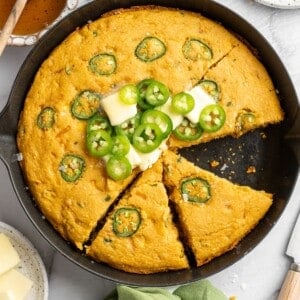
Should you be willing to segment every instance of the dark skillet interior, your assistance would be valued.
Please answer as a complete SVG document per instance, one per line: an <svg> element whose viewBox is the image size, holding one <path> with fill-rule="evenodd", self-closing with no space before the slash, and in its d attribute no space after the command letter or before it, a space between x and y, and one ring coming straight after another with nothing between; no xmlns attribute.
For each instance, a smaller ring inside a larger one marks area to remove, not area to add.
<svg viewBox="0 0 300 300"><path fill-rule="evenodd" d="M262 221L235 249L199 268L194 267L188 270L149 275L143 275L129 274L99 263L92 262L75 249L61 238L47 221L43 219L41 214L35 206L29 191L27 191L18 162L7 161L14 187L22 205L31 220L43 236L59 251L72 261L87 270L102 277L127 284L154 286L163 286L180 284L203 278L218 272L237 261L257 245L265 236L276 222L284 209L292 192L298 171L298 164L293 153L284 141L284 135L289 129L294 121L297 105L297 101L294 89L285 69L274 51L257 31L237 15L226 8L212 1L193 1L189 0L181 1L166 0L156 1L135 1L121 0L110 1L98 0L91 3L78 10L62 21L44 36L37 44L24 62L13 86L6 115L12 122L12 140L7 133L7 144L11 143L8 151L10 155L16 152L15 139L17 124L26 94L40 65L48 56L51 51L70 33L77 27L86 24L88 20L95 20L103 13L116 8L150 4L173 7L196 11L222 23L226 27L239 34L258 50L259 55L271 75L283 101L282 105L286 113L285 123L248 133L239 139L226 138L180 151L183 155L193 161L198 165L234 182L275 193L274 203L267 215ZM209 163L214 159L220 163L218 167L212 169ZM250 166L257 168L255 173L247 174L246 170Z"/></svg>

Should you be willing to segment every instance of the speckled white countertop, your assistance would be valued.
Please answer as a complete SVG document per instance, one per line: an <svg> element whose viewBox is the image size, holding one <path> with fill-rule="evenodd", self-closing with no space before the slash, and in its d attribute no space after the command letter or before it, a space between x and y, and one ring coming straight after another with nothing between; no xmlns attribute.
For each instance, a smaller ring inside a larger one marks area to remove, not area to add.
<svg viewBox="0 0 300 300"><path fill-rule="evenodd" d="M229 296L235 295L240 300L270 300L275 299L291 260L284 255L288 239L297 215L300 209L300 181L298 181L288 205L279 221L265 239L252 251L242 259L230 267L209 278L217 287L221 289ZM27 217L20 205L14 192L8 173L4 165L0 160L0 220L18 229L31 241L38 250L46 266L49 279L49 300L56 300L70 299L75 300L101 300L113 288L114 284L91 274L75 265L52 248L37 231ZM300 9L290 10L284 10L267 7L249 0L216 0L235 11L251 23L260 31L276 50L286 67L295 85L299 97L300 91ZM18 70L31 47L7 47L4 53L0 58L0 111L4 107L9 95L10 90ZM89 1L81 0L81 4Z"/></svg>

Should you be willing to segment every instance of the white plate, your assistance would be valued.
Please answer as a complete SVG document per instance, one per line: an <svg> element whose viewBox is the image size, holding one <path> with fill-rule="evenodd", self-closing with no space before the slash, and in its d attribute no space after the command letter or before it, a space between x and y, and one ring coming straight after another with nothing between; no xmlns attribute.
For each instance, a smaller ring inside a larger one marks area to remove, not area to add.
<svg viewBox="0 0 300 300"><path fill-rule="evenodd" d="M300 8L300 0L255 0L256 2L269 6L277 8L287 9L291 9Z"/></svg>
<svg viewBox="0 0 300 300"><path fill-rule="evenodd" d="M0 221L0 233L4 233L9 239L13 246L18 253L20 257L21 263L15 268L20 272L32 281L33 285L31 289L26 298L26 300L47 300L49 291L47 273L43 262L40 256L37 251L28 239L24 237L24 235L11 226L4 223Z"/></svg>

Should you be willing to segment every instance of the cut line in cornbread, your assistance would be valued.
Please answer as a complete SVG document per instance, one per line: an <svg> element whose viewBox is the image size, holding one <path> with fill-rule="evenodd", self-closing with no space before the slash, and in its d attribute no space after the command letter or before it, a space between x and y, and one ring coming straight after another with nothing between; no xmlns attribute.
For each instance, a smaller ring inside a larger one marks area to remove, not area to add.
<svg viewBox="0 0 300 300"><path fill-rule="evenodd" d="M175 270L188 268L188 261L185 255L183 244L179 241L178 232L172 220L172 216L168 204L169 200L164 186L162 183L162 164L160 160L150 169L146 170L119 202L107 220L103 228L92 243L87 249L87 254L91 257L115 267L128 272L141 273L147 274L169 270ZM136 232L129 236L118 236L114 231L114 215L121 209L133 209L138 211L141 217L139 226Z"/></svg>

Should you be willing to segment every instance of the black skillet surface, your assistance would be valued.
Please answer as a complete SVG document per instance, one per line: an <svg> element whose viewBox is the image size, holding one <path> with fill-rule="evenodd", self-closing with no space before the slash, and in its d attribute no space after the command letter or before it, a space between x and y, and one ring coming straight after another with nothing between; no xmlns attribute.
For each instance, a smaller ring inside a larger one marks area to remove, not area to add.
<svg viewBox="0 0 300 300"><path fill-rule="evenodd" d="M21 68L12 88L8 103L0 117L0 156L8 168L12 183L22 206L30 219L39 231L52 246L76 264L89 271L104 278L128 284L151 286L163 286L180 284L190 282L216 273L236 262L256 246L267 234L278 220L288 201L298 175L298 164L295 156L285 141L285 136L294 123L298 106L297 98L290 79L283 65L273 49L257 31L239 16L221 5L209 0L199 1L186 0L182 1L167 0L155 1L137 0L133 1L125 0L116 0L112 1L96 0L74 12L58 24L39 41L28 56ZM229 179L233 182L274 193L274 203L266 216L252 232L244 238L236 248L199 268L194 267L189 270L167 272L159 274L145 275L129 274L112 268L103 264L92 262L60 237L48 222L42 218L41 213L36 207L24 180L16 156L17 151L16 142L17 124L26 94L39 67L53 49L70 33L77 27L85 24L90 20L96 19L103 13L113 9L135 5L147 5L151 4L172 7L196 11L222 23L226 27L239 34L257 49L259 56L269 72L279 92L286 115L284 123L246 134L237 140L229 137L180 151L183 155L205 169L211 170L218 175ZM219 161L219 166L212 168L210 164L214 160ZM254 166L257 172L247 173L248 168Z"/></svg>

